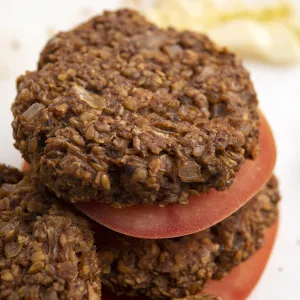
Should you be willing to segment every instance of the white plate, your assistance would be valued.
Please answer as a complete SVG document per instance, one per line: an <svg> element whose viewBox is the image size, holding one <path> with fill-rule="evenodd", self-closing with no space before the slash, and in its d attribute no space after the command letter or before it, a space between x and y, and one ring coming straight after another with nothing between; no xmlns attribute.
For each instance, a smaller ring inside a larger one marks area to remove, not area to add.
<svg viewBox="0 0 300 300"><path fill-rule="evenodd" d="M281 206L281 220L279 234L275 249L264 274L259 284L251 296L250 300L271 300L300 299L300 286L299 282L300 274L300 67L281 68L262 65L248 64L258 93L262 109L269 119L277 141L278 151L278 161L275 172L279 175L283 200ZM0 161L20 167L21 158L18 152L14 149L10 123L12 119L10 111L11 103L15 97L14 78L27 69L34 69L38 54L41 47L48 38L48 31L54 29L66 29L75 23L84 19L86 15L100 11L104 7L116 8L118 1L87 0L83 1L77 0L70 1L64 0L20 0L0 1L0 72L8 81L0 81L1 108L0 113ZM13 50L11 44L13 40L21 41L21 48Z"/></svg>

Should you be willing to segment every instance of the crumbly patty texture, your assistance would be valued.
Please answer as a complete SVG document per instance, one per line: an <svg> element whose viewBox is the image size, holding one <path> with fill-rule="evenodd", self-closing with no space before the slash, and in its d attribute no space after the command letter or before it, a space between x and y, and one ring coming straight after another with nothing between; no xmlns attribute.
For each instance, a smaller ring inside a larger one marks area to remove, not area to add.
<svg viewBox="0 0 300 300"><path fill-rule="evenodd" d="M124 9L113 12L107 12L68 32L61 33L49 41L41 55L38 71L28 72L17 80L18 94L12 108L14 116L13 127L16 146L42 179L57 195L73 202L87 201L94 199L119 207L127 205L162 203L186 203L190 193L204 192L212 188L223 190L229 188L245 159L255 157L259 151L257 98L249 74L235 55L211 42L207 36L197 33L172 29L160 29L136 12Z"/></svg>
<svg viewBox="0 0 300 300"><path fill-rule="evenodd" d="M145 240L128 237L107 230L106 234L102 232L96 239L99 259L99 263L102 269L101 279L103 286L120 295L125 294L132 295L144 295L154 299L182 298L194 295L202 290L208 279L219 279L226 275L231 269L247 259L263 246L265 229L275 222L277 215L277 204L280 198L276 179L273 176L266 186L247 204L234 214L220 223L209 229L199 233L179 238L156 240ZM192 297L186 299L198 299Z"/></svg>
<svg viewBox="0 0 300 300"><path fill-rule="evenodd" d="M0 186L6 185L6 186L15 184L19 182L23 177L23 173L14 168L1 164L0 165ZM3 188L2 189L3 191Z"/></svg>
<svg viewBox="0 0 300 300"><path fill-rule="evenodd" d="M56 300L60 299L87 300L100 300L100 282L99 275L100 271L94 244L93 234L88 223L84 218L76 216L69 208L60 206L56 198L44 192L40 193L28 177L20 181L22 174L16 170L0 165L0 293L0 299L14 300L23 299L39 300L43 299Z"/></svg>

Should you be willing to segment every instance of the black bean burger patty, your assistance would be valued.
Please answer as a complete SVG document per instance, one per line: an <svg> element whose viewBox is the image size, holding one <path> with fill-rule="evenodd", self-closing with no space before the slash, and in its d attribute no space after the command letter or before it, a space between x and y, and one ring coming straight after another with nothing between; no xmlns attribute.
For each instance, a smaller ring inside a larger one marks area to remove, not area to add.
<svg viewBox="0 0 300 300"><path fill-rule="evenodd" d="M73 202L80 202L95 199L118 207L135 204L172 203L186 203L189 195L215 188L220 191L229 188L246 158L255 158L259 152L257 98L249 74L235 55L224 48L218 47L204 35L188 31L178 31L172 28L162 30L134 11L125 9L114 12L106 12L68 32L60 33L48 42L41 55L38 70L19 77L17 81L18 94L12 108L14 116L13 127L16 146L45 183L60 197Z"/></svg>
<svg viewBox="0 0 300 300"><path fill-rule="evenodd" d="M4 178L0 183L0 299L14 300L25 299L38 300L42 299L57 300L77 299L96 300L101 298L99 275L100 271L95 248L93 234L88 223L85 219L74 214L69 207L62 207L55 197L46 192L39 193L30 178L26 177L20 182L21 172L0 164L0 179Z"/></svg>
<svg viewBox="0 0 300 300"><path fill-rule="evenodd" d="M129 237L107 230L96 236L97 250L102 271L101 277L103 286L111 291L120 295L126 294L131 295L144 295L154 299L160 299L179 298L200 293L208 279L219 279L225 276L231 269L247 259L264 245L264 230L274 223L277 217L277 204L280 199L277 180L273 177L259 193L237 212L218 224L202 232L178 238L155 240L146 240Z"/></svg>

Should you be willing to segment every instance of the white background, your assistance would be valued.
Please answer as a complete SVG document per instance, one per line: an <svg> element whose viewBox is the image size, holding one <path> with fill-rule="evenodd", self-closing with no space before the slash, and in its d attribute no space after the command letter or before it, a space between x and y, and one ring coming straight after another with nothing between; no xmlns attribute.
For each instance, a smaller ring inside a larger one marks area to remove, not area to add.
<svg viewBox="0 0 300 300"><path fill-rule="evenodd" d="M278 159L276 171L280 179L282 196L283 200L281 204L281 220L279 234L276 246L263 277L250 299L255 300L271 300L300 299L300 155L300 66L286 67L276 67L262 64L246 63L250 71L259 96L261 108L267 116L272 127L277 141L278 151ZM53 31L66 29L105 8L116 8L120 1L87 0L83 1L75 0L12 0L6 1L0 0L0 126L0 161L17 166L21 164L20 154L14 150L10 124L11 120L10 106L15 94L14 78L25 71L34 69L40 50Z"/></svg>

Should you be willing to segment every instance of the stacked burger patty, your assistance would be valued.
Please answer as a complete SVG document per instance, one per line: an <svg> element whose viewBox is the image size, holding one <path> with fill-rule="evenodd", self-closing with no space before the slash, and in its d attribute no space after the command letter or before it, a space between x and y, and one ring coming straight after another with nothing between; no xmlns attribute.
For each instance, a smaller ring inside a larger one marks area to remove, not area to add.
<svg viewBox="0 0 300 300"><path fill-rule="evenodd" d="M274 240L279 198L277 179L272 175L275 159L274 141L264 117L259 112L257 99L249 74L235 55L217 46L204 35L187 31L179 32L172 28L160 29L135 11L123 9L98 16L70 31L59 34L49 41L41 54L37 70L20 76L17 81L18 93L12 107L14 118L12 125L16 145L31 168L24 174L5 166L0 166L0 268L1 272L0 299L125 299L125 295L145 299L204 299L243 300L249 293L261 274L268 255L260 261L261 267L245 284L246 288L238 294L233 283L224 288L223 282L243 266L243 262L263 251L265 235ZM235 293L237 297L228 296L229 292Z"/></svg>

